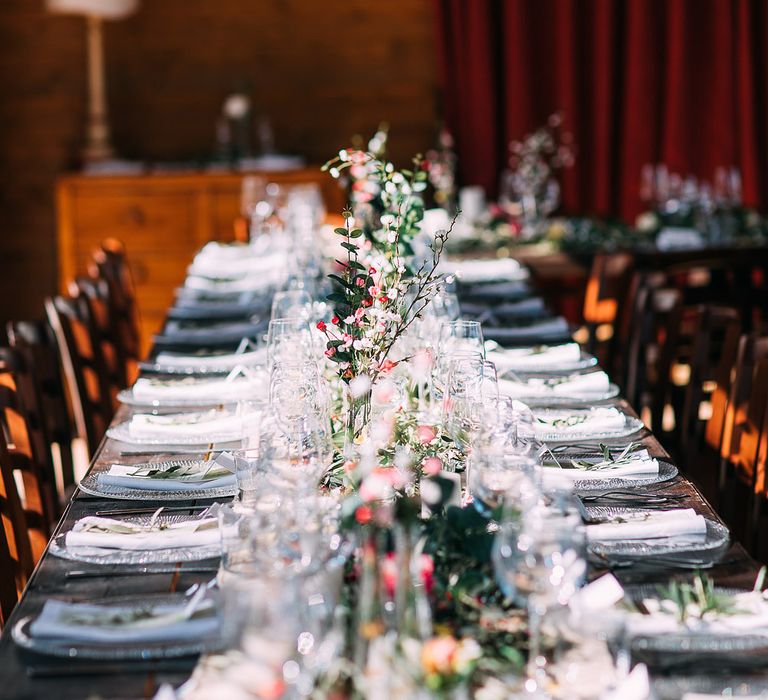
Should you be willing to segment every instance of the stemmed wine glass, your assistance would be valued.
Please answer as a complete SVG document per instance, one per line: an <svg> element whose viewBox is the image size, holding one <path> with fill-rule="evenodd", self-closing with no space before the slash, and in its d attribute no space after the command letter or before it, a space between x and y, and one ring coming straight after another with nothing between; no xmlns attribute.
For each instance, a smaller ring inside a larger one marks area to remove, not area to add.
<svg viewBox="0 0 768 700"><path fill-rule="evenodd" d="M455 320L442 323L440 327L439 340L440 353L471 352L480 352L485 357L484 340L480 321Z"/></svg>
<svg viewBox="0 0 768 700"><path fill-rule="evenodd" d="M284 359L298 359L310 360L314 359L314 347L310 326L306 318L298 317L287 317L285 318L273 318L269 323L267 339L267 353L270 366L277 360Z"/></svg>
<svg viewBox="0 0 768 700"><path fill-rule="evenodd" d="M548 697L540 691L547 683L547 658L542 642L542 624L546 617L560 615L572 596L586 579L586 540L583 526L578 515L572 514L556 517L537 508L522 516L517 511L502 524L496 535L492 556L497 581L505 594L528 609L530 646L526 672L525 689L533 697Z"/></svg>

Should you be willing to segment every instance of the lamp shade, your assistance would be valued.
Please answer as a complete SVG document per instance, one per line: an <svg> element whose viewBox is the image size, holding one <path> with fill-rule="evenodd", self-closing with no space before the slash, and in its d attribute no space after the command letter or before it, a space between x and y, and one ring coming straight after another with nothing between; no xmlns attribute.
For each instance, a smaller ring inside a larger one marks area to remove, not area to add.
<svg viewBox="0 0 768 700"><path fill-rule="evenodd" d="M110 20L115 20L124 18L135 12L139 4L139 0L47 0L47 9L51 12L66 14L73 14L90 16Z"/></svg>

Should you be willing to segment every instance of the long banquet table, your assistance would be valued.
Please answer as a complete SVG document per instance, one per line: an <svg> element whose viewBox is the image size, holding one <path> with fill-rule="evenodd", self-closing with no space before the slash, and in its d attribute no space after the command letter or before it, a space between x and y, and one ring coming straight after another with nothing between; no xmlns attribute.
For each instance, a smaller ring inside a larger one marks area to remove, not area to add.
<svg viewBox="0 0 768 700"><path fill-rule="evenodd" d="M210 580L216 569L216 561L175 565L173 573L156 573L123 566L95 566L58 558L46 550L0 639L0 698L65 700L79 698L150 698L162 682L178 685L188 678L196 662L195 658L153 661L101 662L38 656L22 650L12 641L10 631L18 621L39 611L46 599L51 596L90 600L133 594L156 594L184 590L193 584ZM707 571L721 585L738 588L751 588L759 567L738 543L732 543L717 565ZM128 501L110 500L87 495L78 489L68 504L54 535L67 531L80 518L101 511L114 511L133 505ZM648 490L660 494L685 494L679 507L689 507L708 517L719 520L716 514L694 485L681 474L673 480L648 489L638 488L638 494ZM665 583L672 576L686 576L691 572L627 567L614 571L622 583ZM120 444L106 437L92 459L90 470L100 470L119 458L120 463L136 463L146 460L140 455L128 456L120 453ZM643 445L655 456L668 456L653 435L645 431L642 437ZM131 408L122 406L115 417L115 423L123 421L131 415ZM168 503L147 500L135 505L158 507ZM207 501L177 501L173 505L194 506ZM622 399L614 402L626 410L631 410ZM603 572L593 568L589 575L596 576ZM158 565L149 565L148 570L162 568ZM699 668L697 673L707 673L707 668ZM93 575L72 574L86 571Z"/></svg>

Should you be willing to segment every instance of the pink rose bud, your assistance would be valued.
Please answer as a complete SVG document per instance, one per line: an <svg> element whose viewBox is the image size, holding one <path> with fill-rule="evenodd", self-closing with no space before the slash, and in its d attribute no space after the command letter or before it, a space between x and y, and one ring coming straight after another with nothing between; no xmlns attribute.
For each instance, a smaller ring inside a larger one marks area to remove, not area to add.
<svg viewBox="0 0 768 700"><path fill-rule="evenodd" d="M416 429L416 434L418 439L421 444L425 445L429 444L434 441L437 435L435 428L431 426L427 425L419 425Z"/></svg>
<svg viewBox="0 0 768 700"><path fill-rule="evenodd" d="M443 466L442 461L437 457L433 456L425 459L422 466L424 473L430 476L435 476L439 474Z"/></svg>

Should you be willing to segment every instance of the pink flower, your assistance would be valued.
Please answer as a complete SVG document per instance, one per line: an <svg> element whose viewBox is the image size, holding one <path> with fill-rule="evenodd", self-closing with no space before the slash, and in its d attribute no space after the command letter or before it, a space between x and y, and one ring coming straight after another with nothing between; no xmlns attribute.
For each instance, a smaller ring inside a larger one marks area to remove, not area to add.
<svg viewBox="0 0 768 700"><path fill-rule="evenodd" d="M373 302L373 298L367 297L361 301L362 305L362 306L367 308L368 307L372 306Z"/></svg>
<svg viewBox="0 0 768 700"><path fill-rule="evenodd" d="M355 518L358 523L362 525L370 523L373 518L373 512L371 508L367 506L359 506L355 512Z"/></svg>
<svg viewBox="0 0 768 700"><path fill-rule="evenodd" d="M437 456L428 457L423 461L422 468L425 474L429 476L435 476L439 474L443 466L442 461Z"/></svg>
<svg viewBox="0 0 768 700"><path fill-rule="evenodd" d="M434 441L437 436L437 432L433 426L425 425L419 425L416 429L416 434L417 438L422 445L427 445Z"/></svg>
<svg viewBox="0 0 768 700"><path fill-rule="evenodd" d="M362 308L359 308L355 310L354 317L355 323L359 324L362 320L366 311Z"/></svg>
<svg viewBox="0 0 768 700"><path fill-rule="evenodd" d="M426 590L427 594L431 593L434 586L434 561L431 555L427 554L421 554L418 561L418 569Z"/></svg>
<svg viewBox="0 0 768 700"><path fill-rule="evenodd" d="M457 641L452 637L446 636L442 636L428 640L422 648L421 660L423 668L427 674L437 673L438 674L447 674L451 672L452 668L452 660L458 646Z"/></svg>
<svg viewBox="0 0 768 700"><path fill-rule="evenodd" d="M388 374L397 366L397 362L387 359L385 359L379 366L379 371L383 374Z"/></svg>
<svg viewBox="0 0 768 700"><path fill-rule="evenodd" d="M376 298L377 297L381 294L381 288L375 285L372 285L368 287L368 291L371 296L372 297Z"/></svg>
<svg viewBox="0 0 768 700"><path fill-rule="evenodd" d="M342 344L344 348L349 348L352 344L354 340L354 339L351 335L347 333L343 333L342 336L343 344Z"/></svg>
<svg viewBox="0 0 768 700"><path fill-rule="evenodd" d="M363 277L357 277L355 280L355 285L359 287L364 287L365 285L365 278Z"/></svg>
<svg viewBox="0 0 768 700"><path fill-rule="evenodd" d="M389 552L381 562L381 572L382 584L387 595L393 597L396 591L398 574L397 564L394 552Z"/></svg>
<svg viewBox="0 0 768 700"><path fill-rule="evenodd" d="M381 469L377 469L367 475L360 485L359 490L360 497L366 502L379 501L387 499L392 495L392 481L391 477L387 472L395 471L390 469L385 470Z"/></svg>
<svg viewBox="0 0 768 700"><path fill-rule="evenodd" d="M368 270L369 275L375 275L377 271L374 267L370 267Z"/></svg>
<svg viewBox="0 0 768 700"><path fill-rule="evenodd" d="M335 347L330 347L324 352L325 356L330 358L334 356L335 355L337 351Z"/></svg>
<svg viewBox="0 0 768 700"><path fill-rule="evenodd" d="M342 466L345 473L349 474L355 471L357 467L357 463L352 460L346 460Z"/></svg>

